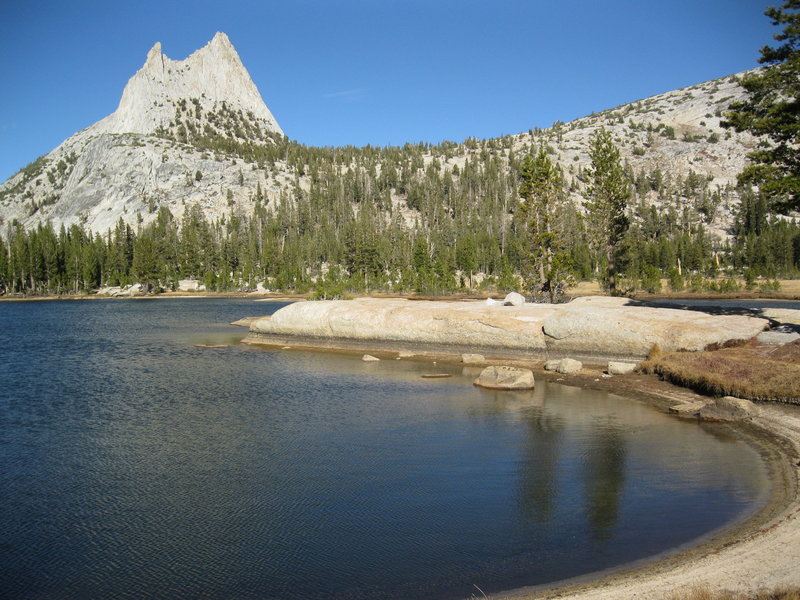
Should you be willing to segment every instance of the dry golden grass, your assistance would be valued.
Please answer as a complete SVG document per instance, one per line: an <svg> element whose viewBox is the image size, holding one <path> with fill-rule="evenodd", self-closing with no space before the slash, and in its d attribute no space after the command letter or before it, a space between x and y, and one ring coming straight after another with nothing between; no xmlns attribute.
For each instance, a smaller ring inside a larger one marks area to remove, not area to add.
<svg viewBox="0 0 800 600"><path fill-rule="evenodd" d="M671 382L709 395L720 396L729 395L752 400L773 401L800 404L800 341L778 347L761 347L750 345L703 352L674 352L662 356L657 352L651 352L652 358L642 364L643 371L654 373Z"/></svg>
<svg viewBox="0 0 800 600"><path fill-rule="evenodd" d="M796 590L776 590L763 592L759 592L755 594L743 594L726 591L720 591L714 592L705 587L697 587L688 592L678 593L670 596L670 600L800 600L800 591Z"/></svg>

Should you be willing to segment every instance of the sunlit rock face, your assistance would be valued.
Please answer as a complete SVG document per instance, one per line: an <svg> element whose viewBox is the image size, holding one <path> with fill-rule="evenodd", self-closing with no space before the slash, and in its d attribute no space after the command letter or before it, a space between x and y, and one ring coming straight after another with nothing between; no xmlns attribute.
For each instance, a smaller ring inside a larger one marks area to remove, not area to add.
<svg viewBox="0 0 800 600"><path fill-rule="evenodd" d="M250 326L251 341L269 341L270 336L296 336L322 339L327 341L348 340L428 344L461 347L496 348L540 357L571 355L643 359L655 343L664 351L686 350L697 351L715 344L721 345L734 340L746 340L756 335L767 326L768 320L738 315L712 315L702 312L607 303L585 300L564 304L525 304L521 306L488 306L480 302L414 301L365 298L341 301L300 302L284 307L271 316L253 321Z"/></svg>
<svg viewBox="0 0 800 600"><path fill-rule="evenodd" d="M126 84L118 108L110 115L67 139L59 146L0 185L0 223L18 221L27 228L49 221L55 228L77 224L100 234L115 226L120 219L132 226L155 219L159 207L166 207L179 220L188 208L195 206L211 220L252 205L253 190L260 185L266 199L279 195L279 183L266 181L264 175L222 153L211 152L195 142L201 137L213 145L214 141L269 144L283 133L225 33L217 33L207 45L182 60L173 60L162 53L160 42L151 47L144 64Z"/></svg>
<svg viewBox="0 0 800 600"><path fill-rule="evenodd" d="M159 41L149 51L144 65L129 81L125 88L118 108L115 112L91 127L92 133L131 133L152 134L160 127L169 127L176 117L176 107L180 101L189 101L192 110L200 106L200 114L216 112L223 102L231 110L242 110L245 114L250 113L270 131L283 134L282 130L266 105L229 39L224 33L218 32L210 42L184 60L172 60L162 53Z"/></svg>

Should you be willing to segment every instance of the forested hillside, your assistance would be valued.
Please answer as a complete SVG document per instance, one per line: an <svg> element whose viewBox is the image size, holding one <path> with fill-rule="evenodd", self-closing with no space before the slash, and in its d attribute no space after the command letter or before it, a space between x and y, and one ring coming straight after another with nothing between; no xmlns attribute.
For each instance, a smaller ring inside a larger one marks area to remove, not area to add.
<svg viewBox="0 0 800 600"><path fill-rule="evenodd" d="M0 186L0 293L73 293L138 282L153 290L174 289L180 279L199 279L211 290L252 290L260 283L269 289L300 292L315 290L321 298L370 290L433 293L473 290L525 290L529 295L555 298L569 281L599 279L621 293L636 290L658 291L666 278L672 290L735 289L743 285L772 287L771 279L800 275L800 228L795 217L771 215L762 197L735 182L757 142L751 135L720 126L729 107L744 96L738 77L732 76L645 99L566 123L492 139L385 147L313 148L287 139L271 120L220 99L179 98L171 87L150 104L131 83L122 99L134 95L137 102L122 102L116 114L77 134ZM618 168L610 165L618 195L616 221L601 220L596 142L602 136ZM240 66L227 38L216 37L201 53ZM150 132L117 133L107 123L157 123ZM133 84L154 69L156 46ZM120 114L126 105L149 106L143 115ZM618 232L603 241L600 229L613 222ZM245 89L255 89L241 66L239 81ZM165 60L177 69L193 57L183 62ZM543 168L549 180L536 182Z"/></svg>

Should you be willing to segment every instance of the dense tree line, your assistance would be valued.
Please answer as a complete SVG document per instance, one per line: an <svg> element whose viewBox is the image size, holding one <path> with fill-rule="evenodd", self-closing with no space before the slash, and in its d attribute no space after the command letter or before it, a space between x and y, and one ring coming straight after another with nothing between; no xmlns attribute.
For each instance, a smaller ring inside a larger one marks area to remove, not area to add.
<svg viewBox="0 0 800 600"><path fill-rule="evenodd" d="M543 145L506 170L490 155L469 160L457 171L428 165L422 176L404 178L402 168L361 166L314 168L308 190L296 185L269 206L257 198L253 212L209 222L198 206L188 207L179 222L162 206L153 222L133 228L121 221L106 233L93 233L77 225L56 231L48 224L26 231L18 224L8 227L0 238L0 293L74 293L139 282L153 289L174 289L180 279L197 278L213 291L252 289L260 282L275 290L316 291L319 297L337 297L349 291L384 290L399 292L445 293L468 289L524 289L531 294L555 299L559 281L598 279L607 282L609 247L612 243L617 291L659 290L664 277L673 289L702 289L712 277L730 292L734 277L753 282L758 278L793 277L800 274L800 228L796 222L770 214L761 195L744 191L732 238L723 244L708 233L702 221L685 215L692 200L683 196L685 207L657 208L637 195L636 174L623 175L632 194L613 239L596 243L592 212L579 211L566 197L566 176L550 162ZM403 184L414 210L392 200L392 193ZM665 196L676 194L675 185L661 182ZM538 193L545 201L534 205Z"/></svg>

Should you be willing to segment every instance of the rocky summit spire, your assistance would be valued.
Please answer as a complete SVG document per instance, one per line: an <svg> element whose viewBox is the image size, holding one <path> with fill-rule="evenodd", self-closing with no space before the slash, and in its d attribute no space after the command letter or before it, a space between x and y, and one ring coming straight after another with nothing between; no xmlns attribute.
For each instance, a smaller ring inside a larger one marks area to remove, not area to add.
<svg viewBox="0 0 800 600"><path fill-rule="evenodd" d="M148 53L144 65L129 81L124 90L119 106L115 112L93 126L94 133L138 133L151 134L161 127L168 127L175 119L178 104L188 102L200 112L213 112L224 102L227 109L235 111L240 110L261 122L264 130L283 134L282 130L266 105L229 39L224 33L218 32L208 44L181 61L171 59L162 53L160 42L155 43Z"/></svg>

